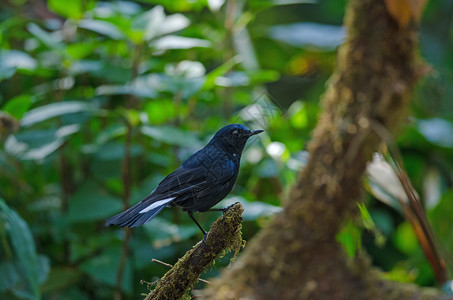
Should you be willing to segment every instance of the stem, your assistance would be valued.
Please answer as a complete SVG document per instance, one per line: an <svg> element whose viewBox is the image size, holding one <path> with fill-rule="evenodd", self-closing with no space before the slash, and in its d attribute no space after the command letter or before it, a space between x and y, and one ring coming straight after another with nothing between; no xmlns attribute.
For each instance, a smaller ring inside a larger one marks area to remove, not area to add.
<svg viewBox="0 0 453 300"><path fill-rule="evenodd" d="M131 71L130 84L132 85L135 79L137 78L138 74L138 69L141 62L142 53L143 53L144 44L142 42L141 44L137 44L133 50L135 50L134 52L134 56L132 62ZM128 95L127 100L126 106L127 108L131 108L136 107L139 103L139 102L136 96L131 93L131 94Z"/></svg>
<svg viewBox="0 0 453 300"><path fill-rule="evenodd" d="M64 151L66 144L64 142L58 150L59 170L60 177L61 197L62 204L61 205L61 211L64 216L68 213L69 205L69 199L72 192L73 185L72 180L73 182L72 174L73 170L69 165L66 157ZM69 260L71 255L70 248L70 242L66 234L63 239L63 260L67 263ZM60 89L55 91L55 100L60 103L64 98L65 94L64 90ZM62 126L61 119L58 119L58 127ZM63 78L64 74L59 77Z"/></svg>
<svg viewBox="0 0 453 300"><path fill-rule="evenodd" d="M181 92L176 92L173 98L173 100L175 111L175 118L173 124L176 128L180 128L182 118L181 114L182 108L182 96ZM181 223L181 210L179 209L172 209L172 215L173 223L177 225ZM173 156L175 157L174 164L174 169L178 168L181 162L178 158L178 154L180 149L180 147L176 145L172 147L172 151L174 155Z"/></svg>
<svg viewBox="0 0 453 300"><path fill-rule="evenodd" d="M130 151L132 139L132 126L126 118L125 122L127 129L126 138L121 174L122 172L123 192L122 198L123 202L123 209L125 210L128 208L129 204L131 185L131 158ZM122 281L127 260L129 253L129 243L131 235L131 231L130 228L125 228L124 231L125 235L122 246L121 257L119 266L116 278L116 285L114 299L117 300L121 300L122 298L121 289L122 285Z"/></svg>
<svg viewBox="0 0 453 300"><path fill-rule="evenodd" d="M130 152L132 140L132 126L126 116L125 122L127 129L124 153L121 172L123 187L123 194L122 198L123 202L123 210L126 210L129 206L130 194L132 181L131 172L131 156ZM122 298L121 289L123 276L129 253L129 243L131 236L131 232L130 228L125 228L124 231L125 234L122 246L121 257L116 278L116 285L114 297L115 300L121 300ZM132 83L138 75L138 68L140 64L144 45L143 43L135 45L131 71L131 75L130 82ZM127 98L126 107L131 108L135 107L138 101L135 95L129 94Z"/></svg>
<svg viewBox="0 0 453 300"><path fill-rule="evenodd" d="M173 265L169 264L159 260L153 258L152 261L153 262L163 265L169 268L173 268ZM210 284L212 283L208 281L201 278L198 278L197 280L204 283L209 284Z"/></svg>
<svg viewBox="0 0 453 300"><path fill-rule="evenodd" d="M225 20L224 24L226 32L225 40L226 42L224 62L228 61L233 57L235 52L234 47L234 30L237 12L237 4L236 0L227 1L226 7ZM229 119L233 113L233 87L226 87L224 90L224 114L226 119Z"/></svg>

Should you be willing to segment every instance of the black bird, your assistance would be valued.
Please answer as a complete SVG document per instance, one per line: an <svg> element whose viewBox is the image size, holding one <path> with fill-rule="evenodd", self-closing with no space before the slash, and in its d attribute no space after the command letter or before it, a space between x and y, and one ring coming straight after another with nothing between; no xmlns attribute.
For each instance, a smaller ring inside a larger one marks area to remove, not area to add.
<svg viewBox="0 0 453 300"><path fill-rule="evenodd" d="M134 227L142 225L149 221L154 217L164 208L168 206L181 206L200 229L206 238L207 233L193 217L193 212L220 211L226 211L222 209L210 209L227 196L232 189L238 175L241 155L248 138L264 131L262 130L249 130L241 124L231 124L220 129L205 147L192 155L177 169L162 180L158 186L145 198L140 202L123 212L108 219L104 225L109 226L116 225L120 227Z"/></svg>

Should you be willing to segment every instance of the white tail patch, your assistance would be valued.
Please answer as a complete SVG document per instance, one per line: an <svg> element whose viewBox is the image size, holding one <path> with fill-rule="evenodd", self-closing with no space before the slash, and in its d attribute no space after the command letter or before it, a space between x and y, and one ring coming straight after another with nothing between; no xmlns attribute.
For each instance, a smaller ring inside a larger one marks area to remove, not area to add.
<svg viewBox="0 0 453 300"><path fill-rule="evenodd" d="M151 210L168 203L175 199L177 197L170 197L172 198L168 198L157 201L153 203L147 207L141 210L139 213L145 213Z"/></svg>

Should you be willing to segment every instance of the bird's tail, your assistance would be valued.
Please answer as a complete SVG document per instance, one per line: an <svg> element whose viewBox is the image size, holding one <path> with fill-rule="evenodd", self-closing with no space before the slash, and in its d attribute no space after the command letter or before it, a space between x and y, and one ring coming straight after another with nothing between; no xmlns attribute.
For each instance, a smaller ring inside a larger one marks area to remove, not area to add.
<svg viewBox="0 0 453 300"><path fill-rule="evenodd" d="M115 225L121 227L136 227L144 224L149 221L159 213L162 209L166 207L167 203L162 203L162 205L155 205L150 208L150 204L142 201L133 206L127 210L110 218L105 221L105 226L111 226Z"/></svg>

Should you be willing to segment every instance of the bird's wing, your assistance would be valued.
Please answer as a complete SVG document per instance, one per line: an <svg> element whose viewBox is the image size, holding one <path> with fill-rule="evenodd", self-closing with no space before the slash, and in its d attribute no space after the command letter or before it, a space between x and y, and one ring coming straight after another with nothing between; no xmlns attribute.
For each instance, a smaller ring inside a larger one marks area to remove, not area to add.
<svg viewBox="0 0 453 300"><path fill-rule="evenodd" d="M116 225L122 227L135 227L143 224L147 222L155 216L165 207L174 202L178 204L189 198L193 198L198 199L209 193L229 180L235 175L235 165L233 161L229 160L227 155L222 155L214 153L210 151L198 151L187 160L183 165L163 179L156 189L141 201L124 212L110 218L106 221L106 225Z"/></svg>
<svg viewBox="0 0 453 300"><path fill-rule="evenodd" d="M235 172L235 165L233 161L229 159L227 155L218 154L214 151L200 151L196 153L191 157L179 168L169 175L159 184L154 193L165 197L162 198L169 198L176 197L176 202L178 201L177 197L183 195L191 194L195 197L201 197L232 178Z"/></svg>

